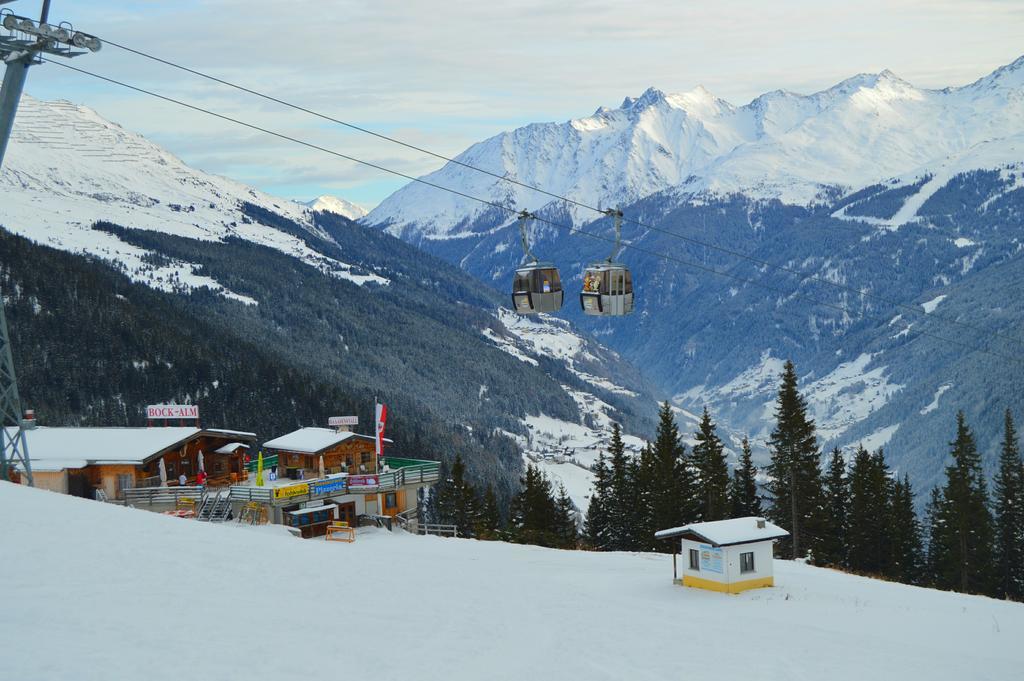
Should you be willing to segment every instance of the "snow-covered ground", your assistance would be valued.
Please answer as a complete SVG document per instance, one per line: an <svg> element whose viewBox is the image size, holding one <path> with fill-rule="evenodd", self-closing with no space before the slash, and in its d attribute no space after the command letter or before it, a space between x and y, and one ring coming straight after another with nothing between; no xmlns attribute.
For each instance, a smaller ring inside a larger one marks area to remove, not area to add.
<svg viewBox="0 0 1024 681"><path fill-rule="evenodd" d="M673 586L669 555L579 552L361 530L354 545L294 539L279 527L257 528L206 524L0 483L0 540L7 583L0 605L5 654L0 657L0 678L15 680L225 679L276 680L302 675L390 679L461 679L660 680L709 675L719 679L873 681L917 679L999 681L1019 678L1024 662L1024 606L871 580L776 560L776 587L733 596Z"/></svg>

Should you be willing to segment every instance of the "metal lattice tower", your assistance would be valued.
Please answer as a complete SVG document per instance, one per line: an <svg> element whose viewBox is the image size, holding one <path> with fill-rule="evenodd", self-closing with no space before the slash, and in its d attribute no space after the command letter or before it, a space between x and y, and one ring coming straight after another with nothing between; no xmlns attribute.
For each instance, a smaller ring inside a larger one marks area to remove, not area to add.
<svg viewBox="0 0 1024 681"><path fill-rule="evenodd" d="M0 60L6 65L0 91L0 168L13 127L18 106L30 65L41 63L41 54L68 58L87 54L78 47L93 52L100 50L101 42L91 35L75 31L66 21L56 25L48 23L50 0L43 0L39 21L16 15L6 8L0 14ZM13 470L21 469L28 484L32 486L33 480L25 433L34 425L34 420L25 420L21 405L2 296L0 294L0 480L7 480ZM0 0L0 5L8 4L14 0Z"/></svg>
<svg viewBox="0 0 1024 681"><path fill-rule="evenodd" d="M12 469L23 471L27 484L32 486L33 480L25 433L30 427L23 417L21 405L3 302L0 293L0 480L8 480Z"/></svg>

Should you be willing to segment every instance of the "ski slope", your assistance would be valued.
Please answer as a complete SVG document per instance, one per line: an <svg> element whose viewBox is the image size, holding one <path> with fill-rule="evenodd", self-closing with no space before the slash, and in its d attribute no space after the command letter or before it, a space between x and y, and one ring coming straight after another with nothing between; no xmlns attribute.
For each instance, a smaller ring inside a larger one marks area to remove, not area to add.
<svg viewBox="0 0 1024 681"><path fill-rule="evenodd" d="M294 539L281 528L206 524L0 483L0 536L7 582L0 604L5 653L0 658L0 678L13 680L110 679L281 679L312 675L322 678L433 679L668 679L708 675L716 678L865 680L896 679L1019 679L1024 659L1024 606L885 583L777 560L777 587L731 596L673 586L668 555L600 554L362 530L352 545Z"/></svg>

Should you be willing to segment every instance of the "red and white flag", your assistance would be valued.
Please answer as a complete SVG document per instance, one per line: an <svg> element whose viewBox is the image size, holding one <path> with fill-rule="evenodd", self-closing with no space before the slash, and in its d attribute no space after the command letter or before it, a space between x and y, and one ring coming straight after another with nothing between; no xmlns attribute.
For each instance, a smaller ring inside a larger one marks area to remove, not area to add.
<svg viewBox="0 0 1024 681"><path fill-rule="evenodd" d="M376 452L379 459L383 457L384 436L387 413L386 405L378 403L376 406L375 418L376 428Z"/></svg>

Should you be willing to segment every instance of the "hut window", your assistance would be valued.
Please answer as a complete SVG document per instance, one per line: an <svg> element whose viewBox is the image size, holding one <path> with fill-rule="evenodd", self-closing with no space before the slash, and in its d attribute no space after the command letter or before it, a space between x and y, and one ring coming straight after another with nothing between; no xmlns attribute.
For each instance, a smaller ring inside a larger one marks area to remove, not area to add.
<svg viewBox="0 0 1024 681"><path fill-rule="evenodd" d="M699 558L699 551L696 549L689 549L689 567L691 570L700 571Z"/></svg>
<svg viewBox="0 0 1024 681"><path fill-rule="evenodd" d="M118 474L116 479L117 491L119 497L125 489L133 488L133 481L134 476L127 474Z"/></svg>
<svg viewBox="0 0 1024 681"><path fill-rule="evenodd" d="M371 453L366 452L362 452L364 453L361 453L361 463L363 464L367 464L371 463Z"/></svg>
<svg viewBox="0 0 1024 681"><path fill-rule="evenodd" d="M224 462L221 460L217 460L216 462L215 460L214 468L215 472L219 473L223 472L224 468Z"/></svg>
<svg viewBox="0 0 1024 681"><path fill-rule="evenodd" d="M741 573L755 572L754 553L752 552L745 552L740 554L740 569Z"/></svg>
<svg viewBox="0 0 1024 681"><path fill-rule="evenodd" d="M392 492L385 495L385 508L389 509L396 508L397 504L396 494Z"/></svg>

